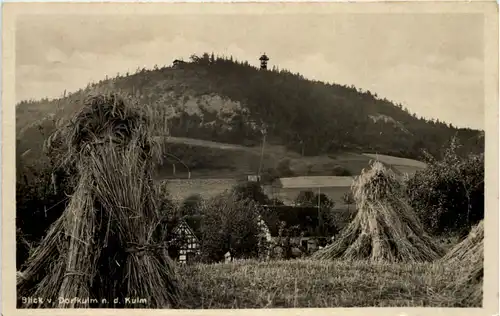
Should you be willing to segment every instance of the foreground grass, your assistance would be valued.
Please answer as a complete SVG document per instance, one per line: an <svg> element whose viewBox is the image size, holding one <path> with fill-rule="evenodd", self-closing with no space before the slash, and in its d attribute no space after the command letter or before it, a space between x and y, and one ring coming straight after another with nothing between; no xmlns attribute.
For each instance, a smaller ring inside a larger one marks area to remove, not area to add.
<svg viewBox="0 0 500 316"><path fill-rule="evenodd" d="M245 308L338 307L457 307L457 295L444 288L458 278L462 271L434 263L416 264L372 264L360 262L294 260L268 262L246 261L223 264L177 266L182 288L181 308Z"/></svg>

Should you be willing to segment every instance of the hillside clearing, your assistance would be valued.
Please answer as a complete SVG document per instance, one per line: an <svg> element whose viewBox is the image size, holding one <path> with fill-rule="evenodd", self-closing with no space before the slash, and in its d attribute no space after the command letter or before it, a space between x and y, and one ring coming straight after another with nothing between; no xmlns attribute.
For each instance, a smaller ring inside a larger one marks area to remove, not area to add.
<svg viewBox="0 0 500 316"><path fill-rule="evenodd" d="M389 165L398 172L402 174L406 174L413 175L414 173L427 167L427 164L423 162L417 160L411 159L392 156L388 155L376 154L364 153L363 155L368 157L371 159L377 160L387 165Z"/></svg>
<svg viewBox="0 0 500 316"><path fill-rule="evenodd" d="M183 137L169 137L165 140L171 146L175 146L175 154L190 167L192 176L217 178L226 177L238 177L245 174L257 174L259 166L262 154L262 171L268 168L275 168L278 163L283 160L290 160L290 169L298 176L320 176L335 175L335 169L340 168L347 171L353 175L359 175L362 169L368 167L370 160L376 159L390 165L398 171L402 173L412 174L425 167L425 163L416 160L401 158L387 155L365 154L350 152L341 152L329 155L313 156L303 156L287 149L280 145L266 144L263 155L261 146L246 147L247 146ZM162 177L169 177L173 174L169 171L172 167L168 164L162 172ZM201 163L190 163L194 158L193 154L203 158L203 167L199 167ZM180 164L178 171L182 173L184 167ZM170 163L177 163L173 159Z"/></svg>
<svg viewBox="0 0 500 316"><path fill-rule="evenodd" d="M361 262L295 260L268 262L246 261L209 265L199 264L176 267L182 281L181 308L250 308L337 307L457 307L458 303L454 301L455 293L446 290L446 285L452 282L461 274L460 270L448 268L444 265L433 263L407 264L372 264Z"/></svg>
<svg viewBox="0 0 500 316"><path fill-rule="evenodd" d="M426 168L427 165L423 162L418 161L413 159L404 158L386 155L365 153L363 155L367 156L373 159L375 159L387 164L394 165L403 165L419 168Z"/></svg>
<svg viewBox="0 0 500 316"><path fill-rule="evenodd" d="M197 139L182 137L172 137L170 136L166 138L166 142L169 143L179 144L183 144L202 147L213 148L224 150L238 150L243 151L254 152L255 150L254 148L233 144L223 143L205 140Z"/></svg>

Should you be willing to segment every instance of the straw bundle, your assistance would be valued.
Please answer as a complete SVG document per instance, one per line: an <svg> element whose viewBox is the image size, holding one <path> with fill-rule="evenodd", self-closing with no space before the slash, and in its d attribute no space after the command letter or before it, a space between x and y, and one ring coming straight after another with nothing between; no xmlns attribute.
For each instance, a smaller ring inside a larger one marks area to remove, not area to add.
<svg viewBox="0 0 500 316"><path fill-rule="evenodd" d="M156 126L151 112L128 103L116 95L88 97L81 110L71 122L54 133L48 142L48 148L57 154L61 165L77 172L77 185L66 211L53 225L46 236L25 265L24 271L19 275L18 288L18 297L44 297L43 302L25 304L21 307L139 307L162 308L175 306L177 298L176 283L173 270L164 245L158 239L161 218L157 206L157 191L153 186L151 174L156 159L161 153L153 135ZM126 305L126 298L141 298L143 304Z"/></svg>
<svg viewBox="0 0 500 316"><path fill-rule="evenodd" d="M363 171L353 184L353 194L358 210L356 217L341 232L339 237L330 245L314 254L312 258L321 259L333 259L338 258L348 260L365 260L391 262L399 261L403 262L430 261L437 259L442 255L442 251L425 232L423 227L405 199L403 187L392 171L388 170L380 162L373 162L369 170Z"/></svg>
<svg viewBox="0 0 500 316"><path fill-rule="evenodd" d="M454 292L454 296L458 301L461 306L476 307L481 307L483 298L484 250L484 222L482 221L472 229L467 238L450 250L440 261L454 269L459 269L464 270L463 276L447 287L447 289Z"/></svg>
<svg viewBox="0 0 500 316"><path fill-rule="evenodd" d="M483 257L484 242L484 222L482 221L472 228L466 239L465 239L447 252L446 254L442 259L443 262L451 263L462 262L465 260L476 260Z"/></svg>

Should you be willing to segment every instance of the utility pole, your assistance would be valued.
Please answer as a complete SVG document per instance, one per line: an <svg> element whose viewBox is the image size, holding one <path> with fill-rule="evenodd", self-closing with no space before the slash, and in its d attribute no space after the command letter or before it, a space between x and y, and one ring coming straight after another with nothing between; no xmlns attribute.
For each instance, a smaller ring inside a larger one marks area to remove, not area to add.
<svg viewBox="0 0 500 316"><path fill-rule="evenodd" d="M266 136L267 132L265 127L264 126L261 130L261 132L263 136L261 152L260 162L258 172L258 180L260 180L261 173L263 161L264 149L265 148Z"/></svg>

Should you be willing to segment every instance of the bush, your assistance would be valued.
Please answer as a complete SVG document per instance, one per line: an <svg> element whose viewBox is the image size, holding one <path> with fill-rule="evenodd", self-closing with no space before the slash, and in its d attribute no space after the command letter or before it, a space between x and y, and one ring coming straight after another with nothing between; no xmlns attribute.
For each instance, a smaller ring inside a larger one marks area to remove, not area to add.
<svg viewBox="0 0 500 316"><path fill-rule="evenodd" d="M457 139L452 139L450 145L445 150L441 159L437 160L428 155L428 168L418 172L411 178L407 180L407 189L411 204L423 222L431 232L436 234L453 233L465 234L474 225L484 218L484 154L470 154L463 158L456 153L459 146Z"/></svg>
<svg viewBox="0 0 500 316"><path fill-rule="evenodd" d="M254 201L247 199L243 199L234 194L228 193L224 193L207 201L202 204L201 211L203 218L201 226L201 247L202 257L205 262L217 262L223 260L226 252L230 251L233 258L252 258L258 256L260 227L258 225L259 207Z"/></svg>

